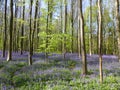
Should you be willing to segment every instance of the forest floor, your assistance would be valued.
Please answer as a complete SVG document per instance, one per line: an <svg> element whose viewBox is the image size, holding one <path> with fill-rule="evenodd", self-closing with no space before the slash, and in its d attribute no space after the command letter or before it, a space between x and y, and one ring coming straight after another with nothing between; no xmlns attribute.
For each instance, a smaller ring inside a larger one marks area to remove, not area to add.
<svg viewBox="0 0 120 90"><path fill-rule="evenodd" d="M26 52L23 53L23 55L20 55L19 51L18 53L13 53L13 60L9 62L6 61L6 58L4 58L0 57L0 80L1 90L120 90L120 64L118 61L118 60L117 56L111 55L103 55L103 70L104 80L103 84L100 85L99 80L99 56L97 55L91 55L93 56L87 55L88 75L84 76L80 73L82 73L82 63L81 58L78 58L78 54L76 53L73 54L69 53L66 54L66 59L63 59L63 56L60 54L53 54L49 55L47 63L45 60L45 55L41 53L37 53L33 55L33 65L29 66L27 65L28 53ZM2 56L2 52L0 50L0 56Z"/></svg>

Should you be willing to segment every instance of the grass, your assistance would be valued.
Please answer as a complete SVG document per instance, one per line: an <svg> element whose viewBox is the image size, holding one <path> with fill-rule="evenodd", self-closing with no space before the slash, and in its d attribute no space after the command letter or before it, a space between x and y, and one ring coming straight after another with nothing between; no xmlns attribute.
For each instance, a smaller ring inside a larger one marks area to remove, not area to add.
<svg viewBox="0 0 120 90"><path fill-rule="evenodd" d="M17 62L13 61L6 63L8 62L1 62L0 65L0 80L1 90L5 90L3 89L6 88L6 90L120 90L120 71L119 67L115 67L115 68L110 70L106 69L103 70L105 75L103 84L99 84L99 75L94 74L97 72L99 72L98 68L95 68L95 67L99 67L97 66L91 65L93 66L89 66L90 68L94 67L93 71L92 69L89 70L89 74L87 76L83 77L81 74L81 66L77 65L80 64L76 61L70 60L50 60L48 63L42 62L35 63L31 66L26 66L28 65L24 62ZM107 66L107 62L105 65ZM109 63L108 65L110 65Z"/></svg>

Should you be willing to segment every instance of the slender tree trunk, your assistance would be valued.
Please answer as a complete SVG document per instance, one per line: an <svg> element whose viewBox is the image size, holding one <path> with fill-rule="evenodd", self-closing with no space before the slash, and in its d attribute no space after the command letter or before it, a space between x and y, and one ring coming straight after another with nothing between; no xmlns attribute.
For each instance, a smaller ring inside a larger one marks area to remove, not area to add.
<svg viewBox="0 0 120 90"><path fill-rule="evenodd" d="M28 61L29 65L32 65L32 37L31 39L32 31L32 10L33 0L31 0L30 3L30 22L29 27L30 27L29 40L29 54Z"/></svg>
<svg viewBox="0 0 120 90"><path fill-rule="evenodd" d="M67 26L67 0L64 0L64 10L65 8L64 13L64 27L63 34L66 34ZM63 42L64 40L63 47L63 57L65 60L66 50L66 37L64 37L64 38Z"/></svg>
<svg viewBox="0 0 120 90"><path fill-rule="evenodd" d="M80 19L78 17L78 26L77 35L78 33L77 38L77 42L78 52L78 56L80 59L80 32L79 27L80 29L80 24L79 23Z"/></svg>
<svg viewBox="0 0 120 90"><path fill-rule="evenodd" d="M113 26L113 33L112 31L113 35L113 55L116 55L116 40L115 35L116 37L116 32L115 21L114 22L115 18L115 13L114 12L115 6L112 10L112 14Z"/></svg>
<svg viewBox="0 0 120 90"><path fill-rule="evenodd" d="M81 39L80 34L81 36L80 27L80 20L78 15L78 30L77 31L78 35L77 40L78 44L77 42L78 48L78 56L80 59L81 55L81 40L80 42Z"/></svg>
<svg viewBox="0 0 120 90"><path fill-rule="evenodd" d="M90 0L90 28L89 41L89 53L91 57L92 54L92 0Z"/></svg>
<svg viewBox="0 0 120 90"><path fill-rule="evenodd" d="M72 28L71 26L72 30L72 36L71 49L72 54L74 51L74 47L73 49L74 43L74 38L73 40L74 36L74 22L73 21L74 17L73 12L74 14L73 10L74 12L74 6L73 8L74 4L74 0L71 0L71 11L72 9L71 14L71 24Z"/></svg>
<svg viewBox="0 0 120 90"><path fill-rule="evenodd" d="M103 39L104 51L103 50L104 54L107 54L107 45L106 47L107 44L105 39L106 37L106 32L105 29L103 35L104 41ZM102 28L104 26L103 24Z"/></svg>
<svg viewBox="0 0 120 90"><path fill-rule="evenodd" d="M15 18L14 25L13 38L14 36L13 41L13 51L17 52L16 51L17 47L16 49L17 45L16 41L17 31L17 22L18 10L18 6L16 4L18 3L15 3Z"/></svg>
<svg viewBox="0 0 120 90"><path fill-rule="evenodd" d="M46 39L46 45L45 58L46 62L48 58L48 51L47 53L48 44L48 40L49 28L49 15L51 14L48 13L47 17L46 28L46 32L47 36ZM50 11L50 2L48 0L48 12L51 12Z"/></svg>
<svg viewBox="0 0 120 90"><path fill-rule="evenodd" d="M50 18L50 22L49 21L50 25L52 25L52 17L53 17L53 0L50 0L50 9L51 11L50 11L50 17L49 17ZM50 32L52 32L50 31ZM51 33L50 34L51 34Z"/></svg>
<svg viewBox="0 0 120 90"><path fill-rule="evenodd" d="M4 30L5 28L4 32L3 36L4 34L3 47L3 55L1 56L5 57L6 44L7 38L7 0L5 0L5 14L4 19L5 23Z"/></svg>
<svg viewBox="0 0 120 90"><path fill-rule="evenodd" d="M33 46L34 43L34 35L37 28L36 29L37 24L36 20L37 20L38 8L38 0L36 2L35 10L34 23L34 29L32 35L32 53L33 55L34 45Z"/></svg>
<svg viewBox="0 0 120 90"><path fill-rule="evenodd" d="M17 35L16 36L16 52L18 52L20 47L19 45L20 39L20 33L22 25L22 22L18 22L18 24L17 22L18 26L16 30ZM20 9L18 9L20 13L19 15L18 13L18 17L21 18L22 17L22 13L21 10L22 12L21 7L17 7Z"/></svg>
<svg viewBox="0 0 120 90"><path fill-rule="evenodd" d="M119 7L120 5L119 0L116 0L115 4L116 2L116 28L117 36L118 48L118 57L120 63L120 12Z"/></svg>
<svg viewBox="0 0 120 90"><path fill-rule="evenodd" d="M24 32L24 23L22 23L22 24L21 37L22 37L20 43L21 50L20 48L21 56L23 53L23 48L24 38L23 40ZM25 0L23 0L23 9L22 13L23 11L22 15L22 19L24 22L25 18Z"/></svg>
<svg viewBox="0 0 120 90"><path fill-rule="evenodd" d="M98 42L99 38L98 36L99 34L99 28L98 15L98 10L96 10L96 16L97 14L96 19L97 22L96 23L97 35L97 47L96 45L97 49L97 55L99 52L98 48L99 44L98 46L99 40ZM96 0L96 6L98 6L98 0Z"/></svg>
<svg viewBox="0 0 120 90"><path fill-rule="evenodd" d="M79 59L81 55L81 44L80 39L81 41L80 34L81 36L80 29L80 21L79 10L80 12L79 7L80 7L79 4L80 4L79 1L80 0L78 0L77 7L78 7L77 10L77 15L78 13L77 20L78 18L77 23L78 23L77 28L78 28L77 31L77 45L78 49L77 47L78 53L78 54Z"/></svg>
<svg viewBox="0 0 120 90"><path fill-rule="evenodd" d="M53 5L53 0L49 0L51 1L48 0L48 12L47 18L46 29L46 35L47 33L46 42L46 50L47 50L50 37L49 39L48 37L51 33L50 25L52 25L52 18L53 12L51 11L53 8L52 3ZM48 58L48 51L46 51L45 56L46 62Z"/></svg>
<svg viewBox="0 0 120 90"><path fill-rule="evenodd" d="M115 23L113 22L114 31L113 32L113 55L116 55L116 38L115 40L116 32L115 27Z"/></svg>
<svg viewBox="0 0 120 90"><path fill-rule="evenodd" d="M41 16L40 18L41 12L41 0L39 0L38 4L39 2L38 7L38 14L37 27L37 49L39 47L40 43L39 41L40 39L38 35L40 31L40 27L41 19L40 21Z"/></svg>
<svg viewBox="0 0 120 90"><path fill-rule="evenodd" d="M87 73L87 65L86 54L85 41L84 28L84 21L82 9L82 0L80 0L80 8L79 6L80 10L80 24L81 38L81 47L82 61L82 66L83 72L82 73L86 75Z"/></svg>
<svg viewBox="0 0 120 90"><path fill-rule="evenodd" d="M13 0L11 0L10 3L10 12L11 14L10 19L10 23L9 36L9 48L7 60L8 61L12 60L12 37L13 25Z"/></svg>
<svg viewBox="0 0 120 90"><path fill-rule="evenodd" d="M63 10L62 3L63 5L63 0L60 0L61 4L60 9L61 13L60 11L61 17L61 29L60 33L62 34L63 26ZM63 46L62 40L60 44L61 48L60 47L61 51L61 55L62 53L62 47L63 49L62 44ZM61 37L61 39L62 39L62 38Z"/></svg>
<svg viewBox="0 0 120 90"><path fill-rule="evenodd" d="M104 82L103 81L103 77L102 64L102 3L101 5L102 0L98 0L98 4L99 18L99 64L100 78L100 83Z"/></svg>

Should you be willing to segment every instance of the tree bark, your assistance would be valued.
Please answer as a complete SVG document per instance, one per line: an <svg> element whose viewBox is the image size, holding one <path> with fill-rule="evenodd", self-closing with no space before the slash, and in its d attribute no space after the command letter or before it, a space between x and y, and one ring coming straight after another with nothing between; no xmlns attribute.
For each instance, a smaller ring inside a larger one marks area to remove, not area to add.
<svg viewBox="0 0 120 90"><path fill-rule="evenodd" d="M10 3L10 14L11 12L10 20L10 24L9 28L10 26L9 33L9 48L7 60L8 61L12 60L12 37L13 25L13 0L11 0Z"/></svg>
<svg viewBox="0 0 120 90"><path fill-rule="evenodd" d="M14 13L15 17L14 24L13 35L14 39L13 37L13 51L15 51L16 53L17 49L16 51L17 47L16 39L17 33L17 22L18 10L17 1L15 4L15 15Z"/></svg>
<svg viewBox="0 0 120 90"><path fill-rule="evenodd" d="M40 26L41 22L40 18L42 17L40 17L41 13L41 0L39 0L38 5L38 14L37 27L37 48L38 48L40 44L39 39L40 41L40 37L38 35L40 31Z"/></svg>
<svg viewBox="0 0 120 90"><path fill-rule="evenodd" d="M80 8L79 6L80 10L80 24L81 38L81 48L82 62L82 66L83 72L82 73L86 75L87 73L87 65L86 54L85 41L84 28L84 20L82 10L82 0L80 0Z"/></svg>
<svg viewBox="0 0 120 90"><path fill-rule="evenodd" d="M119 5L120 7L119 3L120 5L119 0L116 0L115 4L116 2L116 27L117 37L118 49L118 57L120 63L120 14Z"/></svg>
<svg viewBox="0 0 120 90"><path fill-rule="evenodd" d="M24 43L23 45L24 41L24 37L23 39L24 33L24 22L22 24L21 36L22 38L21 39L20 46L21 44L20 48L21 47L20 53L21 51L21 56L23 53L23 47ZM25 19L25 0L23 0L23 9L22 13L23 11L22 16L22 20L24 21Z"/></svg>
<svg viewBox="0 0 120 90"><path fill-rule="evenodd" d="M81 41L80 34L80 20L78 15L78 26L77 35L78 33L77 37L78 35L77 39L78 51L78 56L80 59L81 53L81 44L80 39Z"/></svg>
<svg viewBox="0 0 120 90"><path fill-rule="evenodd" d="M81 55L81 43L80 39L81 41L80 37L81 33L80 35L80 21L79 10L80 12L79 7L80 7L79 4L80 4L79 1L80 0L78 0L77 7L78 7L77 10L77 15L78 13L77 20L78 18L77 23L78 23L77 28L78 28L77 31L77 45L78 55L79 59Z"/></svg>
<svg viewBox="0 0 120 90"><path fill-rule="evenodd" d="M73 49L74 43L74 38L73 40L74 36L74 21L73 23L74 16L73 12L74 14L73 10L74 12L74 6L73 8L74 4L74 0L71 0L71 24L72 36L71 49L72 54L74 51L74 47Z"/></svg>
<svg viewBox="0 0 120 90"><path fill-rule="evenodd" d="M31 0L30 3L30 22L29 27L30 27L29 40L29 51L28 64L31 65L32 65L32 37L31 39L32 31L32 10L33 0Z"/></svg>
<svg viewBox="0 0 120 90"><path fill-rule="evenodd" d="M98 15L99 19L99 47L98 45L99 49L99 65L100 79L100 83L104 82L103 81L103 77L102 64L102 5L101 4L102 0L98 0L98 7L99 17Z"/></svg>
<svg viewBox="0 0 120 90"><path fill-rule="evenodd" d="M61 23L61 27L60 30L61 28L60 32L62 35L63 25L63 10L62 3L63 5L63 0L60 0L60 5L61 3L60 8L60 15ZM63 42L61 40L60 45L60 50L62 55L62 47L63 49L62 45L63 47ZM61 39L62 39L62 38L61 37Z"/></svg>
<svg viewBox="0 0 120 90"><path fill-rule="evenodd" d="M34 44L33 46L34 42L34 35L37 28L36 29L37 24L36 20L37 21L38 9L38 0L36 2L35 10L34 23L34 29L32 35L32 54L33 56Z"/></svg>
<svg viewBox="0 0 120 90"><path fill-rule="evenodd" d="M45 61L47 61L48 57L48 51L47 53L48 43L48 38L49 32L48 34L49 30L49 15L51 14L48 13L47 16L46 29L46 33L47 35L46 40L46 44L45 57ZM50 1L48 1L48 11L49 13L50 11Z"/></svg>
<svg viewBox="0 0 120 90"><path fill-rule="evenodd" d="M67 0L64 0L64 27L63 34L66 34L67 26ZM64 41L63 46L63 57L65 60L66 52L66 37L64 35L64 38L63 43Z"/></svg>
<svg viewBox="0 0 120 90"><path fill-rule="evenodd" d="M5 57L6 44L7 38L7 0L5 0L5 14L4 19L5 23L4 30L5 28L4 32L3 36L4 34L3 47L3 52L2 56Z"/></svg>
<svg viewBox="0 0 120 90"><path fill-rule="evenodd" d="M92 0L90 0L90 28L89 41L89 53L91 57L92 54Z"/></svg>

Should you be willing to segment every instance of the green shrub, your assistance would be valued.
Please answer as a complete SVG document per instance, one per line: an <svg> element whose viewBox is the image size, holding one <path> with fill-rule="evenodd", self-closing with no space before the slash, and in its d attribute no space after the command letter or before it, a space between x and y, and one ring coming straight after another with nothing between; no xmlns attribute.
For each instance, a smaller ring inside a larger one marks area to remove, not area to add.
<svg viewBox="0 0 120 90"><path fill-rule="evenodd" d="M22 67L27 65L28 64L24 62L20 62L15 65L18 67Z"/></svg>
<svg viewBox="0 0 120 90"><path fill-rule="evenodd" d="M7 65L7 62L0 61L0 69L5 66L6 63Z"/></svg>
<svg viewBox="0 0 120 90"><path fill-rule="evenodd" d="M31 81L31 80L30 76L24 73L23 74L19 74L13 77L12 80L13 83L15 87L19 87L24 85L28 85L26 84Z"/></svg>

